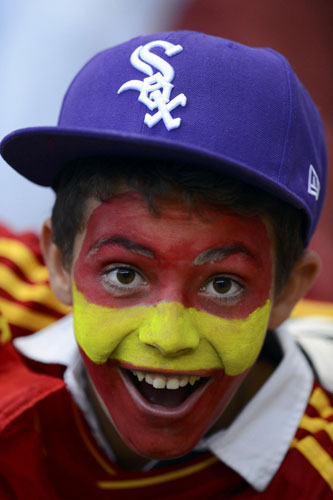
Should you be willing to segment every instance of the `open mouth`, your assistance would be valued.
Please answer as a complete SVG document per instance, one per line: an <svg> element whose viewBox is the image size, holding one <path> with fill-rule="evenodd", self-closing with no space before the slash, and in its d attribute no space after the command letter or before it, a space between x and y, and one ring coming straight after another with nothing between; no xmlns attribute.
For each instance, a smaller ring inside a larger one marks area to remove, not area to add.
<svg viewBox="0 0 333 500"><path fill-rule="evenodd" d="M140 394L149 404L167 408L176 408L180 406L191 396L195 393L207 383L210 377L201 377L193 375L180 375L176 374L168 375L136 370L132 370L121 368L121 370L126 379L135 387Z"/></svg>

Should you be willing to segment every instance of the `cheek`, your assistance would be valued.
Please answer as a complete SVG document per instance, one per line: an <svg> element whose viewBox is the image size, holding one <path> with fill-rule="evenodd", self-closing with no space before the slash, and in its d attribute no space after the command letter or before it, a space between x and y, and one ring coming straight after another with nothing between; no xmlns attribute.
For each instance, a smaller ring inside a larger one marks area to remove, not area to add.
<svg viewBox="0 0 333 500"><path fill-rule="evenodd" d="M77 341L88 357L95 363L100 364L106 362L110 355L123 340L127 336L129 332L137 330L146 315L146 307L142 306L134 307L126 309L118 309L99 306L95 304L87 302L83 295L76 288L74 283L73 290L74 330Z"/></svg>
<svg viewBox="0 0 333 500"><path fill-rule="evenodd" d="M257 358L263 344L267 329L271 308L271 303L268 299L264 306L260 307L255 310L245 319L225 319L200 311L193 310L193 321L200 332L202 337L206 339L209 344L213 346L222 362L225 373L232 376L239 375L253 365Z"/></svg>

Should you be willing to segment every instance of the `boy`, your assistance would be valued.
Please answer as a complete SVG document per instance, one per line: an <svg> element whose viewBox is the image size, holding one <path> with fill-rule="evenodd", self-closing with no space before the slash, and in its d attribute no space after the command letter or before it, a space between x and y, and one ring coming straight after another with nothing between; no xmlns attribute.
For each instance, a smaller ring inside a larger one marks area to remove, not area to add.
<svg viewBox="0 0 333 500"><path fill-rule="evenodd" d="M132 494L140 498L332 498L333 475L332 412L330 396L316 382L308 361L283 329L276 331L311 285L320 267L317 256L305 248L316 226L323 200L326 174L326 155L322 125L316 108L283 57L268 49L254 49L226 40L188 31L144 36L98 54L77 75L65 96L58 127L17 131L2 141L2 155L11 166L34 182L53 187L58 194L51 220L44 222L41 243L53 291L64 305L73 305L74 329L78 350L72 341L68 319L44 332L15 341L24 363L8 343L6 374L15 377L21 371L19 382L12 384L11 407L4 408L1 461L3 498L126 498Z"/></svg>

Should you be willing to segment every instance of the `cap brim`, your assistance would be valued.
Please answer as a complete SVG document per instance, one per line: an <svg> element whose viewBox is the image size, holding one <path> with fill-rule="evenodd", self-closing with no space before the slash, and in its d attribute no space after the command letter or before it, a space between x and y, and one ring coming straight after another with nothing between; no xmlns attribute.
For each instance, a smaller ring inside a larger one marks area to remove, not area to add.
<svg viewBox="0 0 333 500"><path fill-rule="evenodd" d="M1 143L0 152L7 163L19 173L28 179L42 186L52 186L61 171L71 162L83 158L97 157L164 158L181 162L201 164L213 163L220 164L222 160L233 164L232 160L227 158L223 159L212 156L208 151L198 148L190 148L188 144L180 144L157 137L146 137L136 134L121 133L117 131L111 131L102 132L96 129L71 129L56 127L37 127L17 130L5 137Z"/></svg>
<svg viewBox="0 0 333 500"><path fill-rule="evenodd" d="M1 143L0 150L1 154L7 163L26 178L42 186L53 186L60 172L73 161L84 158L107 157L118 157L160 159L161 158L191 165L211 168L264 189L279 196L295 206L301 208L294 196L269 178L247 165L226 156L218 155L212 155L208 150L188 144L178 143L157 137L125 133L110 130L104 132L98 129L74 129L55 127L37 127L18 130L6 136Z"/></svg>

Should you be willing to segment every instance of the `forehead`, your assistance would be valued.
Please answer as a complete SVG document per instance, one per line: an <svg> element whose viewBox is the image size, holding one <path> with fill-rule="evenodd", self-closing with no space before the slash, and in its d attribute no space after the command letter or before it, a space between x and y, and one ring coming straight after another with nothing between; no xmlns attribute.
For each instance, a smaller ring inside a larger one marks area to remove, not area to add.
<svg viewBox="0 0 333 500"><path fill-rule="evenodd" d="M102 239L118 235L162 253L175 253L174 258L180 257L180 249L182 255L191 253L192 257L206 249L212 248L216 245L235 244L240 244L248 249L252 253L259 255L265 252L271 253L271 239L265 223L261 217L257 216L248 217L239 215L229 211L224 213L212 205L201 203L191 208L182 200L174 198L158 198L158 213L153 212L149 207L145 198L139 193L135 191L126 191L117 194L106 202L101 203L91 199L86 210L86 227L84 232L79 238L76 246L81 247L83 240L86 253L91 251Z"/></svg>

